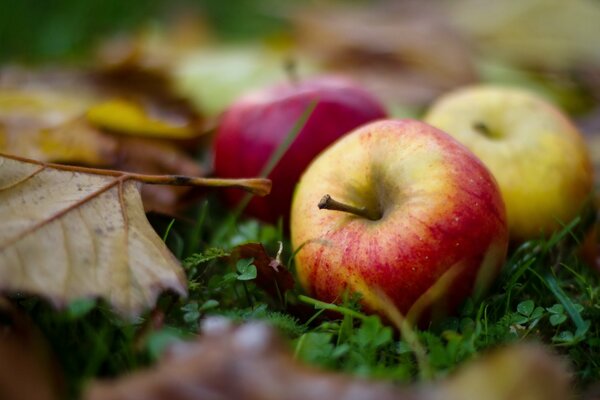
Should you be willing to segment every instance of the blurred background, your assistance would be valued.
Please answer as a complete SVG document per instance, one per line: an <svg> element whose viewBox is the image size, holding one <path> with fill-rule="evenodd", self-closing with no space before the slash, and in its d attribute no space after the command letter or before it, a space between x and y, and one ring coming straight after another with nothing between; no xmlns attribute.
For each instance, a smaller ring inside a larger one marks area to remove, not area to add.
<svg viewBox="0 0 600 400"><path fill-rule="evenodd" d="M212 112L239 90L285 77L285 63L294 60L301 75L321 69L336 70L350 74L367 83L400 113L422 105L447 89L481 80L505 82L531 87L551 98L571 112L582 113L590 110L600 96L600 47L596 44L600 33L600 2L593 0L532 0L493 2L481 0L427 1L378 1L174 0L95 0L13 1L3 0L0 12L0 62L30 64L76 62L93 67L121 62L136 52L137 62L159 68L177 77L178 83L199 98L203 88L193 87L219 75L216 83L223 84L222 98L204 106Z"/></svg>
<svg viewBox="0 0 600 400"><path fill-rule="evenodd" d="M593 159L599 159L600 144L595 133L600 131L600 2L596 0L529 0L492 2L481 0L424 1L396 0L365 1L187 0L90 0L18 1L0 0L0 88L21 88L33 84L75 91L80 98L90 90L89 75L82 79L82 71L102 77L105 91L108 76L112 89L135 86L137 91L157 93L186 104L184 117L204 121L196 128L205 131L214 127L214 119L239 93L273 82L325 72L342 73L353 77L371 89L396 117L417 117L439 95L456 87L482 82L516 85L536 91L569 112L588 136ZM5 108L15 107L15 95L4 95Z"/></svg>

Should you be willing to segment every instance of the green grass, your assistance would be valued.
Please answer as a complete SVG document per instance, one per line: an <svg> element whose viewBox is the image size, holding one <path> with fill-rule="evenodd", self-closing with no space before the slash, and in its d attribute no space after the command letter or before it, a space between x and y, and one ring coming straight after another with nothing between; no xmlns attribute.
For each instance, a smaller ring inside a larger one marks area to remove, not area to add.
<svg viewBox="0 0 600 400"><path fill-rule="evenodd" d="M149 314L132 324L121 321L112 315L105 305L87 301L77 302L64 312L55 312L42 302L32 299L20 301L48 338L67 377L73 399L87 380L96 377L115 376L152 363L168 343L195 336L202 318L211 315L225 315L237 321L261 319L277 327L288 340L296 357L311 364L360 376L389 379L400 382L442 377L481 351L511 342L529 340L545 343L569 359L574 370L576 386L581 389L600 379L600 325L591 321L600 321L600 288L598 274L580 261L577 248L586 222L579 218L548 240L528 242L513 250L494 287L479 301L468 299L457 313L424 330L414 330L418 343L424 349L423 360L416 359L414 345L395 335L393 329L382 324L378 317L362 314L356 297L347 299L341 306L333 306L340 316L325 314L323 309L332 307L304 296L299 289L287 293L284 299L273 299L253 284L251 279L256 272L250 260L243 260L233 267L218 257L242 242L261 241L274 256L280 240L284 242L284 260L289 257L290 247L280 229L251 220L237 221L232 229L215 244L213 236L229 214L216 198L210 198L195 210L198 220L196 225L157 218L153 220L158 232L170 231L166 241L179 256L186 255L184 264L190 283L190 295L185 301L165 294L156 309L165 314L165 325L157 330L151 329Z"/></svg>
<svg viewBox="0 0 600 400"><path fill-rule="evenodd" d="M289 341L291 350L298 359L325 368L364 376L404 382L443 377L480 352L507 343L526 340L543 342L568 358L572 365L577 387L582 390L600 378L600 277L578 258L578 242L592 217L585 215L548 240L531 241L511 250L509 259L492 289L483 298L467 300L456 314L424 330L414 330L414 338L402 339L376 317L365 315L360 309L356 298L349 298L340 306L333 307L340 313L336 319L322 309L331 307L305 297L298 288L282 298L271 298L249 280L253 273L250 260L233 267L219 258L238 244L253 241L262 242L273 256L281 240L284 244L283 260L290 259L290 245L281 227L265 225L252 220L240 220L222 207L217 197L211 197L189 212L194 224L155 217L151 221L176 256L182 260L188 275L190 294L185 300L163 295L154 313L164 313L165 325L153 330L151 312L133 323L126 323L113 315L103 302L78 301L64 311L56 312L47 303L34 299L17 300L41 329L53 349L68 383L70 398L76 398L87 381L99 377L111 377L152 364L169 343L195 336L202 319L209 315L225 315L237 321L259 319L275 325ZM95 43L108 34L126 30L148 19L160 19L167 3L163 0L125 2L112 0L37 2L0 2L0 61L55 61L89 56ZM237 0L234 7L224 1L178 1L204 9L216 27L228 38L255 37L279 29L282 23L267 13L274 1Z"/></svg>
<svg viewBox="0 0 600 400"><path fill-rule="evenodd" d="M281 15L284 7L278 0L234 0L230 1L212 0L67 0L38 1L30 0L18 1L0 0L0 62L20 62L35 63L66 60L89 61L89 56L93 54L97 44L111 35L126 33L138 26L163 22L184 9L185 14L196 13L205 17L207 23L223 37L229 40L249 40L279 32L287 25ZM288 0L285 5L289 7L297 0Z"/></svg>

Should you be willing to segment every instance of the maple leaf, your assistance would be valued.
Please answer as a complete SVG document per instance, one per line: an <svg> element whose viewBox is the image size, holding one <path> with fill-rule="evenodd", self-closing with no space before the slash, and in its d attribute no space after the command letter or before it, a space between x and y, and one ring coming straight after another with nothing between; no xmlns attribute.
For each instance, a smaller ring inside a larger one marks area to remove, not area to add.
<svg viewBox="0 0 600 400"><path fill-rule="evenodd" d="M186 281L184 273L178 262L152 228L145 216L140 195L140 183L197 186L235 186L263 195L269 192L270 182L266 179L226 180L164 175L146 175L43 163L14 156L0 155L0 220L4 221L0 234L0 291L34 294L47 298L56 306L63 306L74 299L90 297L104 297L122 316L133 317L154 304L161 291L170 290L181 295L186 295Z"/></svg>

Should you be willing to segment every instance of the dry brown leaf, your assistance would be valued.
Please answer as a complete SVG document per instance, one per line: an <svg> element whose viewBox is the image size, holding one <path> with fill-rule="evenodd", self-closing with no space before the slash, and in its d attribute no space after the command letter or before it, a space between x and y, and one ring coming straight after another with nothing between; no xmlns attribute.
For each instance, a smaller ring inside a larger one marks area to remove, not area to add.
<svg viewBox="0 0 600 400"><path fill-rule="evenodd" d="M165 79L148 79L138 76L101 76L80 70L58 70L44 69L28 71L22 68L6 68L0 70L0 152L47 162L55 162L107 168L147 174L205 175L204 171L190 155L206 142L202 120L187 102L174 96ZM167 186L155 186L142 188L142 198L147 211L154 211L175 216L202 192L188 188ZM134 109L139 111L132 120L123 119L121 114L113 114L115 106L119 111L123 106L126 113ZM86 116L97 116L92 118L99 126L91 124Z"/></svg>
<svg viewBox="0 0 600 400"><path fill-rule="evenodd" d="M170 348L163 362L153 369L136 373L113 382L109 381L93 384L83 398L87 400L121 400L130 399L132 394L141 399L152 400L184 400L227 399L254 400L315 399L363 400L412 399L417 397L402 397L402 392L389 383L379 383L321 371L304 365L294 360L274 331L261 323L251 323L235 328L227 319L211 318L203 322L203 335L195 342L179 344Z"/></svg>
<svg viewBox="0 0 600 400"><path fill-rule="evenodd" d="M4 226L0 233L0 290L7 292L21 292L43 296L59 307L76 298L91 297L103 297L122 315L132 317L154 304L160 292L168 289L182 295L186 293L184 273L178 262L154 231L145 216L140 195L140 182L162 184L210 186L235 186L267 194L271 184L265 180L215 180L182 176L156 176L46 164L12 156L0 155L0 218Z"/></svg>
<svg viewBox="0 0 600 400"><path fill-rule="evenodd" d="M111 166L115 151L115 137L106 134L106 130L119 135L158 138L173 141L185 149L190 147L190 143L197 144L206 131L202 118L188 101L174 93L169 77L164 74L148 76L141 72L113 71L109 73L105 71L67 70L60 72L50 69L29 70L15 67L0 69L0 151L48 162L66 162L97 166Z"/></svg>
<svg viewBox="0 0 600 400"><path fill-rule="evenodd" d="M21 400L57 400L65 397L65 388L62 375L43 337L33 324L30 319L7 300L0 296L0 361L0 399Z"/></svg>
<svg viewBox="0 0 600 400"><path fill-rule="evenodd" d="M45 88L24 86L15 88L0 88L0 152L17 155L42 161L47 161L86 164L96 166L108 166L115 158L117 144L115 140L88 126L81 118L85 111L93 102L89 95L81 93L75 94L64 90L60 91L52 88Z"/></svg>
<svg viewBox="0 0 600 400"><path fill-rule="evenodd" d="M392 399L401 400L569 400L569 374L562 363L539 346L531 345L517 345L501 350L465 366L448 379L428 385L411 386L402 388L390 383L364 379L336 373L323 371L298 363L271 329L261 323L249 323L235 328L227 319L209 318L203 322L203 335L195 343L179 343L170 348L164 360L152 369L135 373L117 380L94 383L84 396L84 400L125 400L134 397L147 400L264 399L292 400L299 399L380 400Z"/></svg>
<svg viewBox="0 0 600 400"><path fill-rule="evenodd" d="M431 389L432 395L427 399L436 400L567 400L574 399L570 387L571 375L565 361L549 353L548 350L537 344L521 344L512 345L495 351L481 358L466 364L448 379Z"/></svg>
<svg viewBox="0 0 600 400"><path fill-rule="evenodd" d="M284 295L286 291L293 289L295 282L294 278L290 271L276 258L269 256L262 243L247 243L235 247L231 252L230 259L235 260L253 258L253 263L257 269L257 276L254 282L271 296L277 299Z"/></svg>
<svg viewBox="0 0 600 400"><path fill-rule="evenodd" d="M112 168L129 172L148 174L165 174L174 175L205 176L206 172L202 169L198 163L176 146L169 142L142 138L128 137L117 138L118 146L118 156ZM197 188L156 185L147 185L142 187L142 197L144 208L147 212L156 212L173 216L177 216L178 212L196 198L201 190Z"/></svg>

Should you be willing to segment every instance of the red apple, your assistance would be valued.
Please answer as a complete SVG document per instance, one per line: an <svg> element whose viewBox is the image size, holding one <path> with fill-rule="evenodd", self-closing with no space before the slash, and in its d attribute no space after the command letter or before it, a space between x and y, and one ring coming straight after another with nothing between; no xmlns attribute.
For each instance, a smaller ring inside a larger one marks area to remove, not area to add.
<svg viewBox="0 0 600 400"><path fill-rule="evenodd" d="M449 135L427 124L412 120L383 120L366 125L345 136L319 155L306 170L296 190L291 213L291 240L295 251L296 269L301 282L309 293L322 301L339 302L346 290L362 293L362 302L368 310L385 314L386 307L382 299L389 299L398 310L414 319L422 317L423 313L451 310L472 293L484 290L491 282L505 261L508 239L505 210L498 186L491 174L478 158ZM326 200L321 199L327 194L332 196Z"/></svg>
<svg viewBox="0 0 600 400"><path fill-rule="evenodd" d="M275 223L281 216L288 218L294 188L302 173L315 156L341 136L362 124L385 117L384 108L373 96L353 82L342 77L326 76L306 80L296 83L287 83L261 90L242 97L225 112L221 120L214 144L214 158L215 174L220 177L251 177L258 176L274 153L313 101L318 103L306 123L279 162L268 176L273 182L272 193L266 197L252 199L245 212L267 222ZM237 204L243 196L233 191L225 191L226 200L231 205Z"/></svg>

